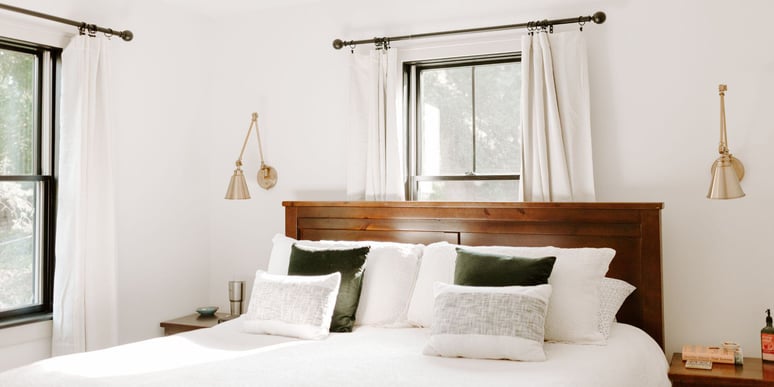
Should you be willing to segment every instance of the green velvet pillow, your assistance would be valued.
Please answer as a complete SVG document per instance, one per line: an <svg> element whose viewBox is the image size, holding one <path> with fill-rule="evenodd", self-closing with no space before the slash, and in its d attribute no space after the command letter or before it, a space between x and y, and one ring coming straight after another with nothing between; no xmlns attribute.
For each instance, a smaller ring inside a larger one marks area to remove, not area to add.
<svg viewBox="0 0 774 387"><path fill-rule="evenodd" d="M330 332L351 332L353 327L361 293L363 273L365 269L366 256L371 248L367 246L353 249L313 250L307 250L298 247L294 244L291 249L288 271L288 275L323 275L337 272L341 273L341 282L331 322Z"/></svg>
<svg viewBox="0 0 774 387"><path fill-rule="evenodd" d="M470 286L531 286L547 284L557 257L531 258L526 258L488 253L483 253L457 248L457 257L455 267L454 284Z"/></svg>

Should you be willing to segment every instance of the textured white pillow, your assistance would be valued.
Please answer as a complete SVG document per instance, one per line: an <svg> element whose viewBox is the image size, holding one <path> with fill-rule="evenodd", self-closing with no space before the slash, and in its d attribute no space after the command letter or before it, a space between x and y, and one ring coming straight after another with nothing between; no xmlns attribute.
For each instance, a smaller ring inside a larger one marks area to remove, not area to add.
<svg viewBox="0 0 774 387"><path fill-rule="evenodd" d="M605 344L605 338L599 330L599 314L600 308L599 283L604 277L615 254L614 249L604 248L511 247L507 246L463 246L470 251L500 254L530 258L553 256L557 258L551 275L548 282L553 287L552 296L547 315L545 336L546 340L565 342L591 344ZM432 325L432 311L428 307L432 302L431 284L433 281L452 282L456 257L456 245L440 242L426 246L407 318L416 325L427 327Z"/></svg>
<svg viewBox="0 0 774 387"><path fill-rule="evenodd" d="M473 287L435 283L434 321L430 337L424 351L426 355L491 359L503 359L529 361L544 361L546 357L543 348L545 319L551 293L551 285L494 287Z"/></svg>
<svg viewBox="0 0 774 387"><path fill-rule="evenodd" d="M387 327L403 327L410 326L406 317L409 303L418 271L424 245L399 243L367 241L299 241L277 233L273 239L273 247L269 263L268 272L276 274L287 274L292 244L297 243L301 246L319 249L349 248L363 246L370 246L366 264L359 304L354 325L367 325Z"/></svg>
<svg viewBox="0 0 774 387"><path fill-rule="evenodd" d="M338 293L341 277L339 272L320 276L291 276L270 274L259 270L256 275L247 312L244 318L243 328L245 332L296 337L304 339L321 339L329 335L329 329Z"/></svg>
<svg viewBox="0 0 774 387"><path fill-rule="evenodd" d="M611 327L618 311L626 299L636 288L636 287L622 280L607 277L602 279L600 286L600 297L599 330L605 338L609 337Z"/></svg>

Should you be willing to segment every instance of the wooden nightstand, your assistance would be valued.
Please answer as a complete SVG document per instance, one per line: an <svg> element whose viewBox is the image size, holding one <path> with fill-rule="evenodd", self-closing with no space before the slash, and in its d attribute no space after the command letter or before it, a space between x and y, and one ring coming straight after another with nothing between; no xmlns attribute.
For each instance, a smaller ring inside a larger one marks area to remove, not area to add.
<svg viewBox="0 0 774 387"><path fill-rule="evenodd" d="M227 319L230 315L226 313L217 313L213 316L209 317L202 317L198 314L193 314L178 318L161 322L160 325L165 331L165 335L171 335L183 332L204 328L208 328L217 325L221 319Z"/></svg>
<svg viewBox="0 0 774 387"><path fill-rule="evenodd" d="M761 358L744 357L744 366L737 366L726 364L714 363L711 370L687 369L685 368L681 353L675 353L672 358L670 365L669 378L673 383L673 387L690 386L774 386L774 364L770 363L762 363Z"/></svg>

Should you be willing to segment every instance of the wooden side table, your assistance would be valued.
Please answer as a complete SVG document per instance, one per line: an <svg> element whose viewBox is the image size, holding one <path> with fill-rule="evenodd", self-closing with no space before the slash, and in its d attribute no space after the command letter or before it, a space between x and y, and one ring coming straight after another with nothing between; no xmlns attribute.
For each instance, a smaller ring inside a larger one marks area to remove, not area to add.
<svg viewBox="0 0 774 387"><path fill-rule="evenodd" d="M203 317L198 314L193 314L174 319L161 322L160 325L165 330L164 332L165 336L171 335L183 332L204 328L208 328L217 325L220 320L227 319L230 315L226 313L215 313L215 316Z"/></svg>
<svg viewBox="0 0 774 387"><path fill-rule="evenodd" d="M692 386L774 386L774 363L763 363L760 358L744 357L744 366L736 366L729 364L713 363L712 370L686 369L683 362L681 353L674 353L670 363L669 378L673 382L673 387Z"/></svg>

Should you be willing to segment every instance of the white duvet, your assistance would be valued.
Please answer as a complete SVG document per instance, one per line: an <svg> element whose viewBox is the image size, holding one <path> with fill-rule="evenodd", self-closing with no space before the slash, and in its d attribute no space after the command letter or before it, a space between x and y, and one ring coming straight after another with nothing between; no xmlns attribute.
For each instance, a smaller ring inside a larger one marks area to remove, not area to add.
<svg viewBox="0 0 774 387"><path fill-rule="evenodd" d="M629 325L615 324L607 346L546 343L545 348L548 360L544 362L524 362L433 357L421 355L430 331L426 329L392 329L359 327L352 333L335 333L320 341L306 341L276 336L254 335L241 332L241 321L237 319L215 327L115 347L103 350L49 359L19 368L0 373L0 386L273 386L549 386L669 386L666 358L658 345L642 331Z"/></svg>

